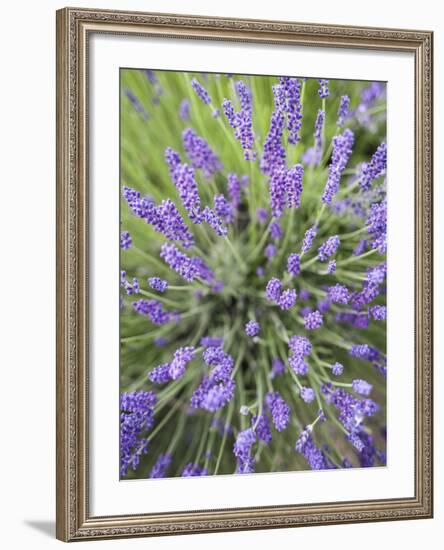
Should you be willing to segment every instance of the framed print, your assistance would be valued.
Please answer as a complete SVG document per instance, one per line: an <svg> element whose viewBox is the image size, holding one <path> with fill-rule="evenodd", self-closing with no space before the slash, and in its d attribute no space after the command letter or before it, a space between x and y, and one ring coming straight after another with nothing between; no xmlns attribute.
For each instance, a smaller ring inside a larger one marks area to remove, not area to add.
<svg viewBox="0 0 444 550"><path fill-rule="evenodd" d="M65 8L57 13L57 537L63 541L432 517L432 468L432 32Z"/></svg>

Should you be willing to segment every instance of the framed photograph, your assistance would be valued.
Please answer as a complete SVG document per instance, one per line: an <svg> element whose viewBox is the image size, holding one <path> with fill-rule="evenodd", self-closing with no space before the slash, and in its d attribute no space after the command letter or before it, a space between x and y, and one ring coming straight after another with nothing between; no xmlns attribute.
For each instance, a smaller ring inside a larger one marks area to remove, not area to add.
<svg viewBox="0 0 444 550"><path fill-rule="evenodd" d="M64 8L57 13L57 535L64 541L432 517L432 32Z"/></svg>

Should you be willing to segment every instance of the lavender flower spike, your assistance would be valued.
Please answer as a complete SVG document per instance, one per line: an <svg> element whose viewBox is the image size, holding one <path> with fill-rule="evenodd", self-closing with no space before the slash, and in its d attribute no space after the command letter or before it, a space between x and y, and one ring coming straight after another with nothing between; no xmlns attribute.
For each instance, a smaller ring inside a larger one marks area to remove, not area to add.
<svg viewBox="0 0 444 550"><path fill-rule="evenodd" d="M255 337L259 335L260 330L260 326L258 322L253 320L250 320L245 326L245 331L248 337Z"/></svg>
<svg viewBox="0 0 444 550"><path fill-rule="evenodd" d="M319 247L318 252L318 259L321 261L325 261L334 254L335 254L340 244L340 240L338 236L331 236Z"/></svg>
<svg viewBox="0 0 444 550"><path fill-rule="evenodd" d="M212 103L211 102L211 98L209 94L205 88L201 85L197 79L193 78L191 82L191 86L203 103L208 104Z"/></svg>

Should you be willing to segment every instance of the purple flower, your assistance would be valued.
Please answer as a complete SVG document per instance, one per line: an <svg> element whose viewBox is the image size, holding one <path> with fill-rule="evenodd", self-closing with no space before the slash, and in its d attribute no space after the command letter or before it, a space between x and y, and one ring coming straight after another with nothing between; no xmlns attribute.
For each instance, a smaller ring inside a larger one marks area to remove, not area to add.
<svg viewBox="0 0 444 550"><path fill-rule="evenodd" d="M191 82L191 86L203 103L208 104L212 103L211 102L211 98L207 91L199 82L196 78L193 78Z"/></svg>
<svg viewBox="0 0 444 550"><path fill-rule="evenodd" d="M178 191L182 204L186 211L190 219L194 223L201 223L202 220L200 212L201 204L196 180L194 170L186 164L179 164L170 169L173 181Z"/></svg>
<svg viewBox="0 0 444 550"><path fill-rule="evenodd" d="M295 289L288 289L284 291L283 291L279 298L278 302L277 302L280 309L285 310L291 309L295 305L297 297L297 294Z"/></svg>
<svg viewBox="0 0 444 550"><path fill-rule="evenodd" d="M294 372L298 375L305 376L308 372L309 368L308 365L301 355L293 355L289 357L288 361L290 366Z"/></svg>
<svg viewBox="0 0 444 550"><path fill-rule="evenodd" d="M245 331L248 337L255 337L259 335L260 331L260 326L258 322L253 320L250 320L245 326Z"/></svg>
<svg viewBox="0 0 444 550"><path fill-rule="evenodd" d="M274 218L280 218L285 210L286 204L286 196L287 174L286 169L280 168L282 169L276 169L271 176L269 183L270 207Z"/></svg>
<svg viewBox="0 0 444 550"><path fill-rule="evenodd" d="M188 463L184 468L182 472L182 477L197 477L204 476L208 475L208 470L205 468L193 463Z"/></svg>
<svg viewBox="0 0 444 550"><path fill-rule="evenodd" d="M125 250L129 249L132 245L132 239L130 233L127 231L122 231L120 237L120 247Z"/></svg>
<svg viewBox="0 0 444 550"><path fill-rule="evenodd" d="M216 212L207 206L206 206L202 212L202 217L205 222L215 231L218 236L227 236L227 229L222 225L222 221L218 216Z"/></svg>
<svg viewBox="0 0 444 550"><path fill-rule="evenodd" d="M387 313L386 306L385 306L376 305L369 308L369 315L375 320L385 320L387 316Z"/></svg>
<svg viewBox="0 0 444 550"><path fill-rule="evenodd" d="M268 212L265 208L259 207L256 211L256 215L259 223L262 225L263 225L267 222L268 218Z"/></svg>
<svg viewBox="0 0 444 550"><path fill-rule="evenodd" d="M239 207L241 200L241 183L237 175L233 173L229 173L227 177L227 189L233 208L237 209Z"/></svg>
<svg viewBox="0 0 444 550"><path fill-rule="evenodd" d="M223 338L219 337L205 336L206 337L202 337L200 341L200 345L204 347L221 347L223 344Z"/></svg>
<svg viewBox="0 0 444 550"><path fill-rule="evenodd" d="M304 316L304 324L306 329L309 330L313 330L319 328L323 323L323 318L321 313L317 310L314 311Z"/></svg>
<svg viewBox="0 0 444 550"><path fill-rule="evenodd" d="M229 224L233 222L234 218L234 214L232 205L228 202L223 194L214 196L214 209L216 213L224 222L224 223Z"/></svg>
<svg viewBox="0 0 444 550"><path fill-rule="evenodd" d="M281 294L282 288L282 284L280 280L276 278L272 278L272 279L268 281L266 288L266 296L269 301L274 302L278 302Z"/></svg>
<svg viewBox="0 0 444 550"><path fill-rule="evenodd" d="M342 135L338 135L333 138L333 150L331 160L328 169L329 175L321 199L324 204L331 204L333 197L339 190L340 179L343 172L351 155L354 141L354 135L352 131L347 128Z"/></svg>
<svg viewBox="0 0 444 550"><path fill-rule="evenodd" d="M287 115L288 141L291 144L296 144L301 139L299 134L302 124L301 86L300 80L296 78L286 77L280 77L280 89L277 93L278 97L280 96L281 109L286 111Z"/></svg>
<svg viewBox="0 0 444 550"><path fill-rule="evenodd" d="M153 409L157 400L156 396L153 392L139 391L122 393L120 397L120 473L121 477L126 476L129 466L135 471L139 463L141 454L147 453L148 440L140 437L143 431L149 431L153 425Z"/></svg>
<svg viewBox="0 0 444 550"><path fill-rule="evenodd" d="M311 296L310 291L307 290L309 289L301 288L299 292L299 297L301 301L305 301L309 300Z"/></svg>
<svg viewBox="0 0 444 550"><path fill-rule="evenodd" d="M195 347L190 346L178 348L175 352L169 368L169 374L171 379L175 380L182 377L185 372L187 365L193 358Z"/></svg>
<svg viewBox="0 0 444 550"><path fill-rule="evenodd" d="M126 273L125 271L121 271L120 285L125 291L127 295L139 294L140 290L139 283L137 278L133 278L133 280L131 284L126 278Z"/></svg>
<svg viewBox="0 0 444 550"><path fill-rule="evenodd" d="M252 428L249 428L239 432L234 445L233 450L235 456L238 460L242 460L246 458L250 453L252 447L256 441L256 434Z"/></svg>
<svg viewBox="0 0 444 550"><path fill-rule="evenodd" d="M332 365L332 373L334 376L338 376L342 375L344 368L342 364L338 362L337 362Z"/></svg>
<svg viewBox="0 0 444 550"><path fill-rule="evenodd" d="M182 277L189 282L193 281L198 275L198 271L191 258L190 258L179 250L173 245L165 243L161 249L160 257L165 260L166 263Z"/></svg>
<svg viewBox="0 0 444 550"><path fill-rule="evenodd" d="M254 143L254 137L252 123L252 96L251 91L243 81L235 81L235 88L241 105L241 109L236 116L236 137L241 143L243 150L244 150L245 160L255 160L256 155L253 151Z"/></svg>
<svg viewBox="0 0 444 550"><path fill-rule="evenodd" d="M270 176L278 169L284 169L285 165L285 150L282 144L282 139L285 123L285 119L282 113L276 110L271 115L269 130L264 144L263 153L260 163L261 171L265 174Z"/></svg>
<svg viewBox="0 0 444 550"><path fill-rule="evenodd" d="M363 239L362 241L361 239L354 249L352 253L353 255L358 256L365 252L365 250L367 246L367 240Z"/></svg>
<svg viewBox="0 0 444 550"><path fill-rule="evenodd" d="M218 382L205 375L200 384L191 397L191 406L194 408L201 408L210 412L215 412L221 408L233 398L235 388L235 384L233 380L229 379L225 381Z"/></svg>
<svg viewBox="0 0 444 550"><path fill-rule="evenodd" d="M317 112L317 117L315 122L314 141L315 142L314 147L307 150L303 157L303 161L307 164L316 166L321 162L323 144L322 133L323 128L325 119L325 111L321 109Z"/></svg>
<svg viewBox="0 0 444 550"><path fill-rule="evenodd" d="M167 323L172 320L177 319L177 313L164 310L163 305L156 300L148 300L140 299L132 304L133 308L140 314L149 317L152 323L158 325L162 325Z"/></svg>
<svg viewBox="0 0 444 550"><path fill-rule="evenodd" d="M251 449L256 441L256 435L251 427L247 429L239 432L233 448L233 452L237 460L237 473L252 473L254 470L254 459L251 455Z"/></svg>
<svg viewBox="0 0 444 550"><path fill-rule="evenodd" d="M273 423L277 431L281 431L285 429L288 425L290 420L290 408L288 405L277 391L267 393L265 398L266 404L271 414Z"/></svg>
<svg viewBox="0 0 444 550"><path fill-rule="evenodd" d="M386 242L387 222L387 204L385 199L379 203L373 203L371 206L369 215L366 221L366 224L368 231L372 238L371 242L372 248L378 249L381 254L385 254L387 246Z"/></svg>
<svg viewBox="0 0 444 550"><path fill-rule="evenodd" d="M272 437L269 418L265 413L259 417L257 415L253 416L252 421L252 425L254 430L257 435L258 439L262 441L267 445L272 441Z"/></svg>
<svg viewBox="0 0 444 550"><path fill-rule="evenodd" d="M203 353L203 358L206 364L214 367L210 375L210 381L215 382L227 382L231 376L234 364L234 360L232 356L224 351L221 347L210 347Z"/></svg>
<svg viewBox="0 0 444 550"><path fill-rule="evenodd" d="M218 171L222 169L222 164L216 154L211 149L205 140L197 135L195 131L191 128L186 128L182 134L182 138L185 151L193 167L202 171L204 177L210 177Z"/></svg>
<svg viewBox="0 0 444 550"><path fill-rule="evenodd" d="M335 254L340 244L340 240L338 236L332 236L328 238L326 242L321 245L318 250L318 259L321 261L325 261L334 254Z"/></svg>
<svg viewBox="0 0 444 550"><path fill-rule="evenodd" d="M170 371L170 363L165 363L156 367L148 374L148 378L153 382L159 384L163 384L168 382L171 380Z"/></svg>
<svg viewBox="0 0 444 550"><path fill-rule="evenodd" d="M271 243L267 245L264 250L264 253L267 258L273 258L277 253L277 246Z"/></svg>
<svg viewBox="0 0 444 550"><path fill-rule="evenodd" d="M339 127L343 126L345 119L349 116L349 112L350 98L348 95L343 95L342 97L341 95L340 103L337 115L338 115L337 124L338 128Z"/></svg>
<svg viewBox="0 0 444 550"><path fill-rule="evenodd" d="M340 284L336 284L336 285L328 287L327 295L329 300L333 303L346 304L350 301L350 293L346 286Z"/></svg>
<svg viewBox="0 0 444 550"><path fill-rule="evenodd" d="M180 104L179 111L179 115L182 120L185 121L189 120L190 116L190 103L188 99L184 98L181 102Z"/></svg>
<svg viewBox="0 0 444 550"><path fill-rule="evenodd" d="M295 253L293 253L288 256L287 263L287 270L291 275L295 276L299 275L300 271L300 258L299 254Z"/></svg>
<svg viewBox="0 0 444 550"><path fill-rule="evenodd" d="M167 290L168 286L168 282L164 280L157 277L152 277L148 279L148 282L151 288L161 293L163 293Z"/></svg>
<svg viewBox="0 0 444 550"><path fill-rule="evenodd" d="M273 378L282 375L285 371L285 364L277 357L276 357L272 360L272 364L271 377Z"/></svg>
<svg viewBox="0 0 444 550"><path fill-rule="evenodd" d="M154 345L158 347L164 347L168 342L168 340L164 337L160 336L153 339L153 341Z"/></svg>
<svg viewBox="0 0 444 550"><path fill-rule="evenodd" d="M342 388L335 389L334 391L324 387L323 390L326 394L327 401L335 406L339 412L339 420L349 432L354 433L359 430L365 417L374 415L378 411L378 406L370 399L357 399Z"/></svg>
<svg viewBox="0 0 444 550"><path fill-rule="evenodd" d="M315 398L315 393L313 389L311 388L306 387L302 387L300 390L300 395L303 401L307 403L311 403Z"/></svg>
<svg viewBox="0 0 444 550"><path fill-rule="evenodd" d="M327 274L333 274L336 270L336 260L332 260L328 263L327 270Z"/></svg>
<svg viewBox="0 0 444 550"><path fill-rule="evenodd" d="M149 477L152 478L165 478L166 472L170 466L172 462L172 455L168 453L160 454L156 462L152 468Z"/></svg>
<svg viewBox="0 0 444 550"><path fill-rule="evenodd" d="M302 245L301 250L302 253L307 253L311 248L313 244L314 238L315 238L317 233L317 229L313 226L306 231L305 234Z"/></svg>
<svg viewBox="0 0 444 550"><path fill-rule="evenodd" d="M356 379L351 382L353 383L352 384L353 390L357 393L361 395L367 396L371 393L372 387L373 386L366 381L361 379Z"/></svg>
<svg viewBox="0 0 444 550"><path fill-rule="evenodd" d="M325 79L319 79L318 82L319 82L319 86L318 93L321 99L326 99L329 95L329 89L328 87L329 81Z"/></svg>
<svg viewBox="0 0 444 550"><path fill-rule="evenodd" d="M135 110L145 121L148 120L149 116L143 105L139 100L137 97L130 89L126 88L125 90L125 94Z"/></svg>
<svg viewBox="0 0 444 550"><path fill-rule="evenodd" d="M281 228L280 223L277 221L273 221L270 225L270 234L272 239L274 240L278 240L283 236L283 232Z"/></svg>
<svg viewBox="0 0 444 550"><path fill-rule="evenodd" d="M301 164L297 164L287 171L286 178L286 182L287 204L288 208L298 208L300 204L301 196L303 188L302 184L302 180L304 172L304 168Z"/></svg>
<svg viewBox="0 0 444 550"><path fill-rule="evenodd" d="M290 338L289 343L289 347L293 355L300 356L306 356L310 355L312 350L312 346L308 338L303 336L295 335Z"/></svg>
<svg viewBox="0 0 444 550"><path fill-rule="evenodd" d="M349 354L354 357L366 360L372 362L379 359L380 355L379 351L372 347L367 344L354 344L349 350Z"/></svg>
<svg viewBox="0 0 444 550"><path fill-rule="evenodd" d="M387 166L387 147L385 143L381 143L373 155L369 163L364 163L361 167L361 174L359 182L362 189L366 190L370 189L373 181L381 176L385 174Z"/></svg>
<svg viewBox="0 0 444 550"><path fill-rule="evenodd" d="M132 212L138 217L142 219L148 224L152 225L156 231L164 235L168 240L175 241L181 241L184 247L188 248L194 244L194 239L173 201L170 199L163 200L158 206L151 197L140 198L140 193L128 187L124 187L123 194Z"/></svg>
<svg viewBox="0 0 444 550"><path fill-rule="evenodd" d="M324 455L322 452L314 443L311 436L311 432L307 428L301 435L296 444L296 450L301 453L302 453L305 458L310 466L312 470L319 470L328 469L329 467Z"/></svg>

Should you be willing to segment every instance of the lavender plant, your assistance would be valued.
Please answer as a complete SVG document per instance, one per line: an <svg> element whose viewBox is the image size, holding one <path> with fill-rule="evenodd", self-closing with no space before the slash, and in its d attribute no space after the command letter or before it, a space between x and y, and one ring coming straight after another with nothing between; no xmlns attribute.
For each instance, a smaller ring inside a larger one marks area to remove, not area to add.
<svg viewBox="0 0 444 550"><path fill-rule="evenodd" d="M121 329L120 474L123 479L384 466L386 458L386 224L386 108L384 84L320 79L122 70L121 83L121 222L120 325Z"/></svg>

